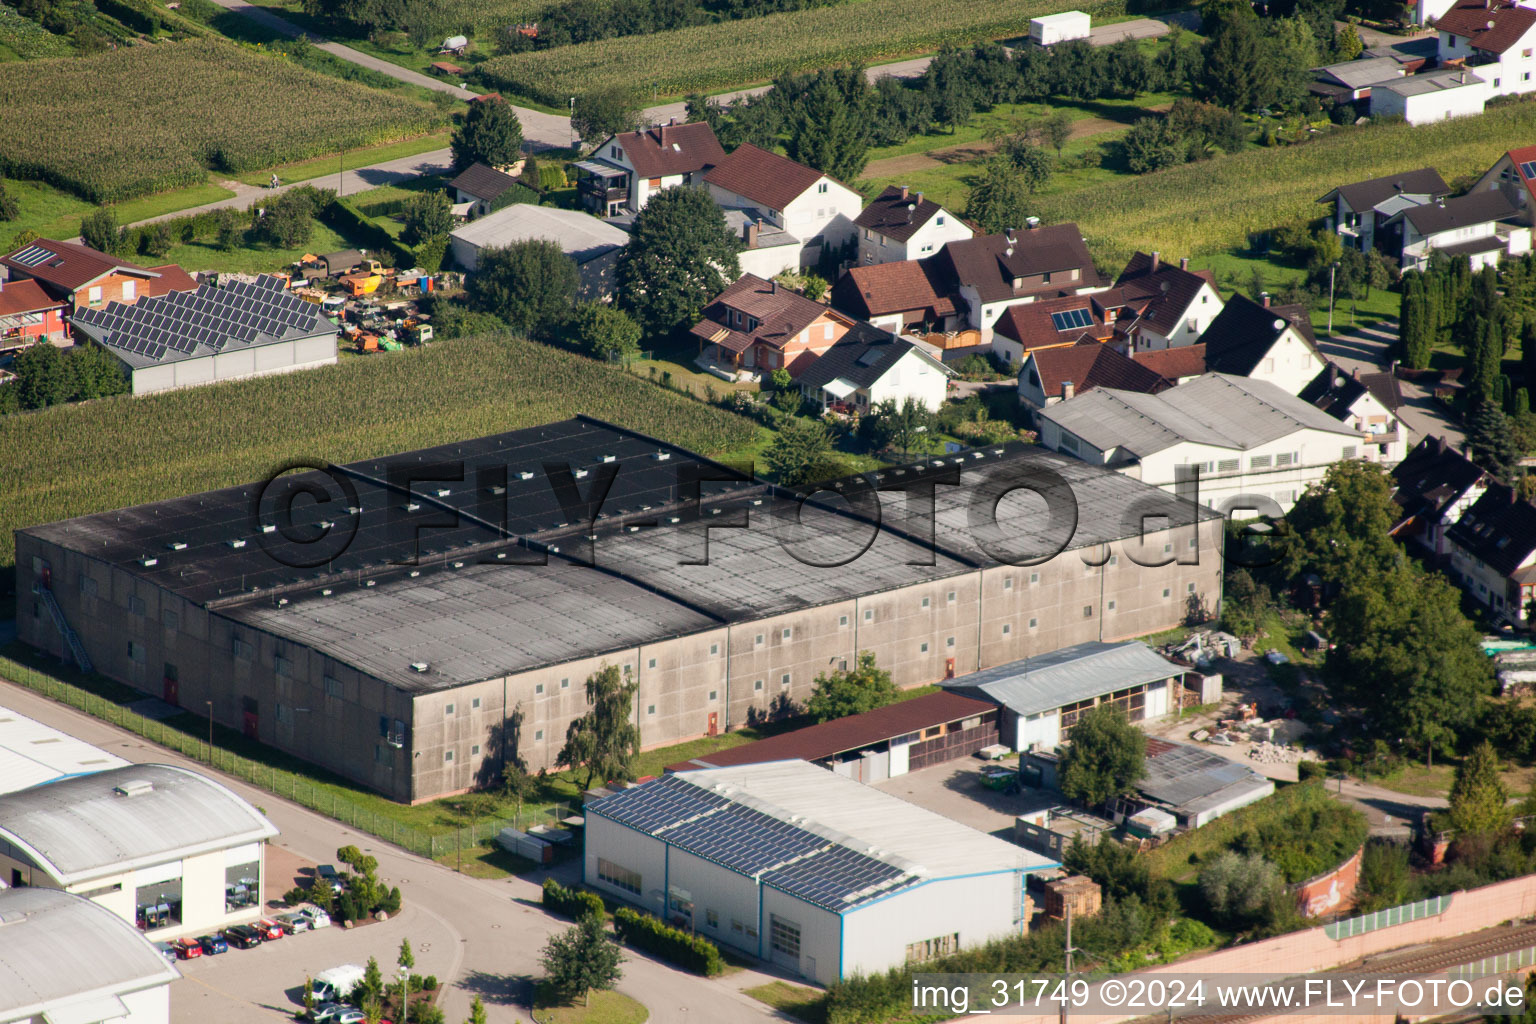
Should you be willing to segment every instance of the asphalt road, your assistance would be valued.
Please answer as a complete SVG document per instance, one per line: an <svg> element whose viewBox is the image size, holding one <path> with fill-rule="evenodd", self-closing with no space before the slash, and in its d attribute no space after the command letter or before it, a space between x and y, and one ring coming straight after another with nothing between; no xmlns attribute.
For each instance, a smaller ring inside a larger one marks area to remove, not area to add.
<svg viewBox="0 0 1536 1024"><path fill-rule="evenodd" d="M348 932L338 928L286 938L272 945L184 963L184 978L171 986L171 1024L253 1024L291 1018L304 974L376 955L390 978L400 937L409 937L418 958L417 974L436 974L448 987L440 1002L450 1022L467 1019L473 996L481 996L492 1022L529 1022L524 1003L543 943L571 923L545 914L538 906L541 877L479 880L406 852L152 744L142 738L8 682L0 681L0 705L65 731L131 761L180 765L210 774L262 809L282 832L269 859L269 899L293 884L277 874L276 864L331 862L338 847L353 843L380 860L379 876L402 889L404 908L397 919ZM651 1021L667 1024L732 1024L783 1020L776 1013L739 990L772 979L756 971L740 971L718 979L702 979L627 950L619 990L649 1007Z"/></svg>
<svg viewBox="0 0 1536 1024"><path fill-rule="evenodd" d="M1390 368L1389 349L1398 341L1395 321L1387 321L1378 325L1342 330L1336 335L1319 339L1319 349L1345 371L1365 373L1384 372ZM1429 435L1442 436L1453 445L1460 445L1464 439L1463 426L1447 415L1446 407L1429 392L1408 381L1399 381L1405 403L1398 411L1399 420L1408 427L1410 447Z"/></svg>

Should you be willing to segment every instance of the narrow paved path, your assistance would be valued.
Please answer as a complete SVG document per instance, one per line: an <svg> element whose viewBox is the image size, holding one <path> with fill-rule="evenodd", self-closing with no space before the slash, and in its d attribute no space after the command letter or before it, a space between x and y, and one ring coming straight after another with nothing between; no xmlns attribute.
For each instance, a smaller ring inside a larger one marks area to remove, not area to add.
<svg viewBox="0 0 1536 1024"><path fill-rule="evenodd" d="M1388 320L1372 325L1343 330L1333 336L1319 339L1319 349L1347 372L1369 373L1387 371L1390 366L1389 350L1398 340L1397 321ZM1398 411L1399 420L1408 427L1410 447L1429 435L1442 436L1453 445L1461 445L1465 435L1461 424L1448 414L1447 407L1428 391L1410 381L1398 381L1405 401Z"/></svg>

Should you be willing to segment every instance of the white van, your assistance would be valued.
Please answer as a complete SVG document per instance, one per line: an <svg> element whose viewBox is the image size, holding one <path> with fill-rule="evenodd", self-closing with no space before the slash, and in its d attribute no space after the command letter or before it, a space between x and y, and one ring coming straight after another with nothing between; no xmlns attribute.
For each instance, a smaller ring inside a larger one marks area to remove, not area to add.
<svg viewBox="0 0 1536 1024"><path fill-rule="evenodd" d="M314 976L312 988L314 998L317 1005L324 1002L343 1002L356 986L363 981L366 973L363 967L353 964L346 964L323 971Z"/></svg>

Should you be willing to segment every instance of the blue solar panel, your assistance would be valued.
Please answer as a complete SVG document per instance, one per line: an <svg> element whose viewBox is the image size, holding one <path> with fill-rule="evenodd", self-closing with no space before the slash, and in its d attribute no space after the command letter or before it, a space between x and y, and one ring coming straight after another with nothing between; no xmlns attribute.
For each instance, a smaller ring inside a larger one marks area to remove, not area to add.
<svg viewBox="0 0 1536 1024"><path fill-rule="evenodd" d="M591 809L612 820L651 834L727 803L726 799L673 776L667 775L646 784L620 792L589 805Z"/></svg>
<svg viewBox="0 0 1536 1024"><path fill-rule="evenodd" d="M671 844L732 869L750 875L828 845L828 840L797 826L738 804L731 804L700 819L682 824L665 832L662 837Z"/></svg>
<svg viewBox="0 0 1536 1024"><path fill-rule="evenodd" d="M1075 309L1066 311L1052 313L1051 317L1055 326L1058 331L1063 331L1080 328L1084 328L1092 324L1091 315L1087 309Z"/></svg>
<svg viewBox="0 0 1536 1024"><path fill-rule="evenodd" d="M848 898L871 888L885 886L906 874L902 869L846 847L835 846L825 851L765 874L761 881L785 892L831 910L839 910L859 901Z"/></svg>
<svg viewBox="0 0 1536 1024"><path fill-rule="evenodd" d="M1536 161L1520 163L1520 170L1523 176L1529 179L1536 179Z"/></svg>

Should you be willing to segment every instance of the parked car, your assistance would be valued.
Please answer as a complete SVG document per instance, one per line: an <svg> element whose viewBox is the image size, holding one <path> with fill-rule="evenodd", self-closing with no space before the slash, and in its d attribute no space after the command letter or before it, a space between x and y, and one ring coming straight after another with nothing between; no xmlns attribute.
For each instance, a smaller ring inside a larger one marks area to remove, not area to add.
<svg viewBox="0 0 1536 1024"><path fill-rule="evenodd" d="M322 864L316 867L316 875L330 884L334 892L339 894L344 890L339 874L334 866L330 864Z"/></svg>
<svg viewBox="0 0 1536 1024"><path fill-rule="evenodd" d="M327 912L313 905L305 905L298 912L310 922L311 928L316 929L328 927L332 924L330 916Z"/></svg>
<svg viewBox="0 0 1536 1024"><path fill-rule="evenodd" d="M254 927L247 925L238 925L225 929L222 934L228 945L236 948L245 949L253 948L260 945L263 940L262 934Z"/></svg>
<svg viewBox="0 0 1536 1024"><path fill-rule="evenodd" d="M311 1019L318 1024L327 1024L327 1022L334 1022L339 1015L354 1008L343 1003L333 1002L324 1002L316 1005L311 1012Z"/></svg>
<svg viewBox="0 0 1536 1024"><path fill-rule="evenodd" d="M158 941L154 943L155 948L169 961L173 963L179 958L174 946L170 942Z"/></svg>
<svg viewBox="0 0 1536 1024"><path fill-rule="evenodd" d="M282 925L276 920L269 918L264 918L254 923L253 927L260 933L263 941L281 939L286 933Z"/></svg>
<svg viewBox="0 0 1536 1024"><path fill-rule="evenodd" d="M294 912L275 916L275 921L281 926L285 934L290 935L311 930L312 925L308 917L301 913Z"/></svg>
<svg viewBox="0 0 1536 1024"><path fill-rule="evenodd" d="M178 959L185 960L202 957L204 951L199 941L191 938L184 938L173 941L172 945Z"/></svg>
<svg viewBox="0 0 1536 1024"><path fill-rule="evenodd" d="M228 943L220 936L215 934L201 937L197 940L201 946L205 955L215 955L224 953L228 951Z"/></svg>

